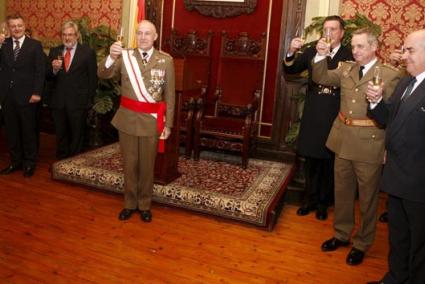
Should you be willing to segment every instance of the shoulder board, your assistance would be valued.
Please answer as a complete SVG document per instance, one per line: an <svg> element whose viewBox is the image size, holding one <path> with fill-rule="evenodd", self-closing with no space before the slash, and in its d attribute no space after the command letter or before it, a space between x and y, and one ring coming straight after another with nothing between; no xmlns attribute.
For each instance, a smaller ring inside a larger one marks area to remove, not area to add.
<svg viewBox="0 0 425 284"><path fill-rule="evenodd" d="M385 63L383 64L382 65L382 66L397 72L400 70L398 68L390 64L386 63Z"/></svg>
<svg viewBox="0 0 425 284"><path fill-rule="evenodd" d="M168 53L161 50L159 50L159 53L166 56L170 57L172 56Z"/></svg>
<svg viewBox="0 0 425 284"><path fill-rule="evenodd" d="M356 64L356 62L354 61L340 61L338 64L338 68L339 68L345 65L347 66L347 65L351 67L352 66Z"/></svg>

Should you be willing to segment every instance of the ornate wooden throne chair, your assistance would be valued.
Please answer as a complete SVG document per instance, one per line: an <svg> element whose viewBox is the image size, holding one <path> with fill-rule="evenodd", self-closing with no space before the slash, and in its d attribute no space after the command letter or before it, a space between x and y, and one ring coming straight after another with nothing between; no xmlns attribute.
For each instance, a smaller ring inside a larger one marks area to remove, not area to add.
<svg viewBox="0 0 425 284"><path fill-rule="evenodd" d="M249 155L255 151L257 132L257 110L262 91L261 89L263 76L265 44L265 33L258 40L250 39L247 33L241 33L235 38L231 38L223 31L222 38L220 56L218 64L218 81L215 93L215 105L213 115L206 115L202 108L197 114L195 122L194 145L194 156L195 160L199 159L201 148L210 148L240 152L242 159L242 168L247 168Z"/></svg>

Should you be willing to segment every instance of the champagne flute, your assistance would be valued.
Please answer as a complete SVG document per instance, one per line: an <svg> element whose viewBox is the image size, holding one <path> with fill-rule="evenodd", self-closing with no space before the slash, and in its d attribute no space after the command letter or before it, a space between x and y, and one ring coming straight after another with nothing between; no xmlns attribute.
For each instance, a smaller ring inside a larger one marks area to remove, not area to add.
<svg viewBox="0 0 425 284"><path fill-rule="evenodd" d="M3 23L2 22L0 30L0 34L1 34L5 37L6 37L7 31L6 25L7 24Z"/></svg>
<svg viewBox="0 0 425 284"><path fill-rule="evenodd" d="M328 54L329 56L331 52L330 49L331 49L332 37L331 38L332 33L330 28L325 28L324 30L324 34L325 42L327 45L329 50Z"/></svg>
<svg viewBox="0 0 425 284"><path fill-rule="evenodd" d="M381 68L378 66L377 65L374 69L373 81L372 82L375 88L379 88L380 87L383 80L382 81L382 77Z"/></svg>
<svg viewBox="0 0 425 284"><path fill-rule="evenodd" d="M57 56L57 60L60 61L60 65L61 65L60 69L64 68L63 67L63 61L64 57L62 53L59 53Z"/></svg>
<svg viewBox="0 0 425 284"><path fill-rule="evenodd" d="M124 48L125 47L124 40L124 28L122 27L121 26L120 31L117 35L117 41L121 42L121 46Z"/></svg>

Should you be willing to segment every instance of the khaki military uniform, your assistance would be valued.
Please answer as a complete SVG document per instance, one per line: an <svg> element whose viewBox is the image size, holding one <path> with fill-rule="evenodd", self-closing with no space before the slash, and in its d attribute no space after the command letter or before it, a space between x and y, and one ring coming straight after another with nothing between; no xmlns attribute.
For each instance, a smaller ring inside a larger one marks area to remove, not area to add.
<svg viewBox="0 0 425 284"><path fill-rule="evenodd" d="M358 189L361 218L360 228L353 237L353 246L365 252L373 242L375 235L377 212L378 194L379 190L378 185L381 175L382 165L384 157L384 146L385 132L379 125L367 116L368 102L365 96L368 82L372 80L375 66L379 66L382 71L382 79L385 84L383 96L385 100L390 97L400 77L399 71L393 67L378 62L359 80L359 65L354 62L341 62L337 69L328 71L326 59L313 64L313 80L318 83L337 86L341 88L340 112L334 122L327 140L326 146L335 153L335 218L334 223L335 237L343 241L349 241L355 223L354 214L354 203Z"/></svg>
<svg viewBox="0 0 425 284"><path fill-rule="evenodd" d="M160 133L158 133L156 120L151 114L136 112L120 106L111 122L119 131L120 146L124 165L124 192L125 198L124 207L130 209L149 210L151 203L154 179L154 169L158 140ZM154 97L156 101L165 101L166 105L166 115L165 126L170 128L173 126L175 99L175 79L173 58L168 54L155 49L146 65L143 64L142 57L138 49L134 49L134 55L138 62L146 89L152 94L156 93ZM121 56L110 68L105 67L106 60L101 63L98 70L98 76L101 78L121 78L121 95L133 100L138 100L132 88L126 68L123 63ZM163 73L164 74L162 83L159 89L154 87L152 76L155 73Z"/></svg>

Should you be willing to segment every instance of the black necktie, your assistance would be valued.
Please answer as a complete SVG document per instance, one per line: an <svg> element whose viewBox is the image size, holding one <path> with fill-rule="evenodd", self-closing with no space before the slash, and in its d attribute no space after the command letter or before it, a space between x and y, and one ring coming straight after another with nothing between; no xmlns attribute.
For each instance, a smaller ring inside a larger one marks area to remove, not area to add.
<svg viewBox="0 0 425 284"><path fill-rule="evenodd" d="M20 42L17 40L15 40L15 44L16 44L14 49L13 50L14 60L15 62L19 54L20 50Z"/></svg>
<svg viewBox="0 0 425 284"><path fill-rule="evenodd" d="M364 66L360 66L359 71L359 80L361 80L363 76L363 71L365 67Z"/></svg>
<svg viewBox="0 0 425 284"><path fill-rule="evenodd" d="M406 89L401 99L402 103L403 102L407 99L409 98L412 93L412 92L414 85L416 82L417 81L416 78L413 78L412 80L406 88Z"/></svg>
<svg viewBox="0 0 425 284"><path fill-rule="evenodd" d="M143 52L142 55L142 59L143 65L146 65L148 61L147 60L148 53L147 52Z"/></svg>

